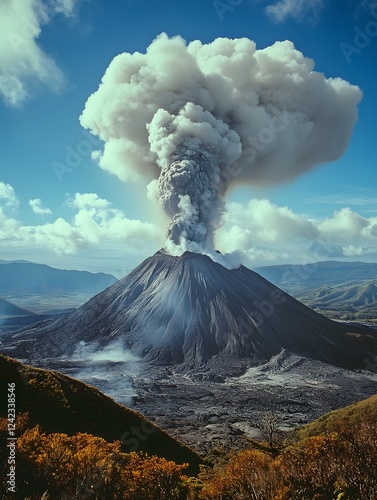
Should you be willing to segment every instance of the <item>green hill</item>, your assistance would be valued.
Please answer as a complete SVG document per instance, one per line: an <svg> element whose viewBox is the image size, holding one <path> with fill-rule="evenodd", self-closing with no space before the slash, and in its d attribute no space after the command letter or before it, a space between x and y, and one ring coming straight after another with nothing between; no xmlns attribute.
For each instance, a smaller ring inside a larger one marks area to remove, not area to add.
<svg viewBox="0 0 377 500"><path fill-rule="evenodd" d="M304 426L298 430L298 438L303 439L312 436L324 434L330 432L340 425L345 425L349 427L357 426L358 423L368 421L377 422L377 394L367 399L343 408L333 411L322 416L311 423Z"/></svg>
<svg viewBox="0 0 377 500"><path fill-rule="evenodd" d="M2 401L0 403L0 417L6 418L6 408L7 384L14 382L16 386L16 404L18 413L29 412L28 428L39 424L44 432L50 433L57 432L71 435L81 432L104 438L109 443L120 439L123 444L122 450L126 452L139 451L171 460L179 464L184 463L189 463L188 473L193 474L197 473L201 461L200 457L189 448L176 440L146 419L142 415L119 404L93 387L65 375L53 371L35 368L21 363L11 358L0 355L0 392Z"/></svg>
<svg viewBox="0 0 377 500"><path fill-rule="evenodd" d="M325 315L340 319L351 319L361 321L370 321L372 322L377 320L377 281L373 280L361 284L351 285L341 285L334 287L324 287L301 294L297 298L311 308Z"/></svg>

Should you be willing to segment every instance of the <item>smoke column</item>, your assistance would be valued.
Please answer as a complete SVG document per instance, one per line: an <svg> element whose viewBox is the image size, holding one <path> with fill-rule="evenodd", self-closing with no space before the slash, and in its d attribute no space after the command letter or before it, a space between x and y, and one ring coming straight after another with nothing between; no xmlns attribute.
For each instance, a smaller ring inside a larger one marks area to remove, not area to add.
<svg viewBox="0 0 377 500"><path fill-rule="evenodd" d="M147 49L146 53L120 54L110 64L97 91L89 97L80 119L81 124L104 141L104 149L93 154L101 167L125 181L141 178L149 180L148 190L155 195L170 218L166 248L172 253L181 253L186 250L201 252L211 250L214 233L219 226L224 212L224 197L230 185L242 182L266 184L287 182L323 162L334 161L342 155L349 142L357 116L357 106L362 96L360 89L339 78L328 78L314 70L314 62L298 51L290 41L279 42L258 51L254 42L246 38L232 40L220 37L208 45L197 40L188 44L180 37L169 38L166 34L160 34Z"/></svg>

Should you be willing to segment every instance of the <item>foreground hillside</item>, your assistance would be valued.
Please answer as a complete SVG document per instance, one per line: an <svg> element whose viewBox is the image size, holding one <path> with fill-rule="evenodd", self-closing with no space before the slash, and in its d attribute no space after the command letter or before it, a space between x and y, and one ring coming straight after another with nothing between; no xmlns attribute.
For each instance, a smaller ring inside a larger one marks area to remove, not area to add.
<svg viewBox="0 0 377 500"><path fill-rule="evenodd" d="M196 471L201 458L187 447L171 437L138 413L118 404L95 388L64 375L52 371L35 368L23 364L10 358L0 355L0 380L1 394L0 417L6 418L6 406L7 383L16 383L17 413L28 413L28 427L39 425L45 433L64 433L68 435L72 435L78 432L91 434L103 438L107 443L122 439L122 450L126 452L131 451L141 451L181 463L189 463L192 471Z"/></svg>
<svg viewBox="0 0 377 500"><path fill-rule="evenodd" d="M377 395L340 409L328 413L322 416L311 423L303 427L297 432L300 439L332 432L340 426L352 427L364 422L372 422L377 423ZM376 449L376 459L377 457L377 447Z"/></svg>
<svg viewBox="0 0 377 500"><path fill-rule="evenodd" d="M341 500L377 500L377 396L323 416L294 435L281 433L273 416L266 415L260 426L261 440L245 440L245 450L224 454L219 448L213 449L207 458L207 464L198 475L199 457L146 420L139 414L119 405L92 387L65 376L46 370L36 369L0 355L0 371L1 395L6 397L8 383L14 383L18 412L16 454L17 460L15 496L13 491L6 492L9 466L6 447L0 447L0 481L3 488L0 498L6 500L13 498L40 500L90 498L94 500L242 500ZM0 437L5 440L9 433L5 411L6 401L1 401ZM190 463L191 475L195 469L197 478L187 477L184 461Z"/></svg>

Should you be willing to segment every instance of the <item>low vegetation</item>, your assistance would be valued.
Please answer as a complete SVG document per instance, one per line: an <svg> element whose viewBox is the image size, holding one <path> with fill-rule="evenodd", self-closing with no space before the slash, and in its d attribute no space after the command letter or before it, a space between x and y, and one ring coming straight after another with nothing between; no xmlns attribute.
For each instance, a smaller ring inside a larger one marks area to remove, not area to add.
<svg viewBox="0 0 377 500"><path fill-rule="evenodd" d="M303 439L314 436L335 432L339 427L352 429L356 428L362 423L367 423L373 424L377 423L377 394L369 398L340 409L333 411L322 416L311 423L300 428L297 432L298 439Z"/></svg>
<svg viewBox="0 0 377 500"><path fill-rule="evenodd" d="M197 498L207 500L310 500L318 499L341 500L377 500L377 423L365 422L350 428L340 427L332 433L310 437L291 444L285 448L274 458L268 454L252 449L239 452L231 457L226 465L216 470L203 481L203 488Z"/></svg>
<svg viewBox="0 0 377 500"><path fill-rule="evenodd" d="M120 442L107 443L104 439L84 433L78 433L72 436L61 433L45 434L38 425L31 429L23 429L27 417L21 414L18 424L21 430L17 443L17 498L32 500L62 498L66 499L89 498L95 500L109 499L144 500L311 500L319 499L341 500L377 500L377 422L367 421L346 426L340 425L331 432L309 437L284 445L277 454L266 444L264 452L253 448L233 453L221 459L218 465L212 464L203 467L196 479L185 475L186 464L178 465L172 461L138 452L123 453ZM6 456L3 448L0 455L2 464L0 476L2 484L6 483ZM0 437L6 437L6 419L0 419ZM2 499L13 498L5 495Z"/></svg>
<svg viewBox="0 0 377 500"><path fill-rule="evenodd" d="M17 498L24 499L89 499L102 500L107 498L117 500L154 500L159 499L178 500L187 498L188 485L187 478L183 473L188 464L180 465L159 457L133 452L127 454L122 452L120 442L107 443L104 439L83 433L78 433L72 436L61 433L44 434L39 426L22 431L17 441L17 455L16 470ZM7 468L3 449L0 456L3 466L0 475L1 483L5 486ZM0 432L3 436L6 432L6 419L0 422ZM22 421L26 420L25 414L20 416L18 424L22 429ZM1 498L13 498L13 492Z"/></svg>
<svg viewBox="0 0 377 500"><path fill-rule="evenodd" d="M197 474L202 459L189 448L170 436L140 414L117 403L94 387L54 371L35 368L24 364L5 356L0 355L0 417L6 417L6 388L8 383L15 383L17 409L18 413L28 413L28 429L39 425L42 431L48 433L63 433L70 436L78 432L85 433L102 438L107 442L122 441L122 452L138 451L177 462L176 463L189 463L188 473Z"/></svg>

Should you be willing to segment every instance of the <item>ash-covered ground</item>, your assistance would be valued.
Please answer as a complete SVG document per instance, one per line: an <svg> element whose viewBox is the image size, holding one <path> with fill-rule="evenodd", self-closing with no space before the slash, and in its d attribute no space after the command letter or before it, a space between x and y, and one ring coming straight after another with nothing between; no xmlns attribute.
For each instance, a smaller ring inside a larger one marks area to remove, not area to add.
<svg viewBox="0 0 377 500"><path fill-rule="evenodd" d="M103 361L94 362L50 359L38 362L38 366L57 370L96 386L117 401L142 413L172 435L202 454L216 446L241 447L246 444L245 437L259 437L259 432L255 425L267 411L275 412L279 420L279 427L283 430L288 430L311 421L326 412L342 407L377 393L377 374L365 370L349 371L283 351L267 363L247 370L241 375L227 378L208 371L194 374L180 373L177 367L154 367L142 361L113 362Z"/></svg>

